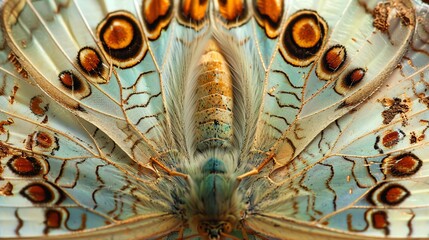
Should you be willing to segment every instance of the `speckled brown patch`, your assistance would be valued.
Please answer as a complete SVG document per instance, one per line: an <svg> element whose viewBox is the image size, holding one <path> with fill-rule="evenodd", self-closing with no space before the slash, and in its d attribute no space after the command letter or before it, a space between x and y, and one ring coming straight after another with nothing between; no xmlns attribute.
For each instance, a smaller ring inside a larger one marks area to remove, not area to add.
<svg viewBox="0 0 429 240"><path fill-rule="evenodd" d="M393 104L386 110L385 109L382 113L383 120L383 124L388 124L394 119L396 115L400 114L401 115L409 111L409 106L402 101L402 100L398 98L394 98ZM406 125L406 119L403 119L403 125ZM405 118L405 116L402 117Z"/></svg>
<svg viewBox="0 0 429 240"><path fill-rule="evenodd" d="M8 181L5 185L0 187L0 196L11 196L13 195L12 191L13 189L13 185L9 182Z"/></svg>
<svg viewBox="0 0 429 240"><path fill-rule="evenodd" d="M406 26L411 25L413 22L414 17L413 16L413 10L407 7L402 3L396 1L392 7L392 3L381 3L376 6L372 14L373 14L374 21L373 22L373 26L383 32L387 32L389 27L389 23L388 21L389 15L393 7L396 9L397 13L397 18L398 16L401 20L402 24Z"/></svg>
<svg viewBox="0 0 429 240"><path fill-rule="evenodd" d="M17 57L14 53L10 52L8 56L8 60L13 64L16 70L24 79L28 79L29 76L27 72L22 66Z"/></svg>
<svg viewBox="0 0 429 240"><path fill-rule="evenodd" d="M411 132L410 135L410 144L413 144L417 142L416 132L415 134L415 132Z"/></svg>
<svg viewBox="0 0 429 240"><path fill-rule="evenodd" d="M12 94L10 95L9 100L10 104L13 104L14 103L17 92L19 89L19 87L15 85L12 90Z"/></svg>
<svg viewBox="0 0 429 240"><path fill-rule="evenodd" d="M407 7L405 4L398 1L399 2L395 3L395 6L398 12L398 15L401 19L402 24L403 24L406 26L413 24L414 18L414 9Z"/></svg>
<svg viewBox="0 0 429 240"><path fill-rule="evenodd" d="M374 27L383 32L387 32L388 28L389 28L388 19L389 14L391 10L391 8L390 3L381 3L377 5L373 12L373 19L374 17L373 25Z"/></svg>
<svg viewBox="0 0 429 240"><path fill-rule="evenodd" d="M2 158L10 154L10 151L8 147L1 142L0 143L0 158Z"/></svg>
<svg viewBox="0 0 429 240"><path fill-rule="evenodd" d="M425 104L428 109L429 107L429 97L427 97L424 93L420 93L419 95L418 93L419 101L419 102Z"/></svg>

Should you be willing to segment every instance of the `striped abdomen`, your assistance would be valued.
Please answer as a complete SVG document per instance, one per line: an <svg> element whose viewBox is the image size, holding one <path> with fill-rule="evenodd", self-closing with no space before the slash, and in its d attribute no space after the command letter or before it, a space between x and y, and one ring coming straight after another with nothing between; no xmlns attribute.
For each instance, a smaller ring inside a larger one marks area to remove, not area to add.
<svg viewBox="0 0 429 240"><path fill-rule="evenodd" d="M233 101L232 97L233 93L232 80L228 66L225 59L222 55L215 41L211 40L200 60L200 65L201 73L198 78L198 86L196 91L197 101L197 110L195 114L196 128L196 139L197 149L200 151L210 148L217 147L227 147L231 146L233 137L233 114L232 110L233 106Z"/></svg>

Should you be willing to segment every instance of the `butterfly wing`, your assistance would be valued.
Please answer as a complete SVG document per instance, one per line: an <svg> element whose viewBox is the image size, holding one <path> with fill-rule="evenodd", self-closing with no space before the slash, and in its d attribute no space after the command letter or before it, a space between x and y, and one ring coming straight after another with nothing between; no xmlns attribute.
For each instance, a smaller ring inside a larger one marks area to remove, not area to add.
<svg viewBox="0 0 429 240"><path fill-rule="evenodd" d="M34 81L22 67L14 54L3 42L1 53L0 80L1 91L0 102L3 107L0 111L0 236L8 238L46 236L64 237L68 239L75 238L98 239L103 236L118 239L137 237L153 237L175 230L180 224L170 208L173 204L166 199L173 199L159 190L166 180L158 182L149 170L143 169L105 134L95 126L75 116L50 98L37 87Z"/></svg>
<svg viewBox="0 0 429 240"><path fill-rule="evenodd" d="M420 227L427 224L427 186L426 161L428 153L428 145L425 133L427 128L428 108L426 99L429 64L428 25L428 5L417 4L417 26L408 51L392 75L370 99L364 102L355 110L341 117L325 129L293 160L284 167L252 183L252 188L258 189L248 195L251 205L246 222L251 229L273 237L283 238L285 229L291 232L291 237L298 239L309 238L316 234L327 239L360 239L366 236L375 237L424 238L428 234L425 228Z"/></svg>
<svg viewBox="0 0 429 240"><path fill-rule="evenodd" d="M252 146L253 152L273 152L277 163L282 166L299 154L314 137L335 120L348 112L375 91L394 68L405 52L414 30L415 20L412 3L408 1L381 2L377 1L337 1L333 2L307 1L294 1L284 5L284 20L282 21L280 34L274 40L267 37L267 33L257 24L254 38L258 40L258 51L272 53L271 59L261 59L265 69L264 88L255 137ZM258 36L264 33L264 37Z"/></svg>
<svg viewBox="0 0 429 240"><path fill-rule="evenodd" d="M41 1L30 2L22 1L8 1L4 4L2 15L6 38L23 65L34 77L38 85L50 96L77 115L94 124L113 139L131 158L136 159L143 166L150 162L151 157L160 158L169 152L179 151L186 155L182 136L179 141L173 141L172 132L179 132L179 136L183 135L183 116L167 116L167 112L175 112L174 106L183 102L182 96L170 91L177 88L175 84L180 85L182 79L171 79L172 65L176 65L178 59L169 56L186 56L191 51L186 44L194 41L198 34L204 34L203 28L207 25L201 18L198 32L179 23L181 18L176 15L175 5L171 0L158 3L154 1L124 1L120 3L116 1L95 2L81 1L59 1L54 3ZM172 76L182 76L178 73Z"/></svg>

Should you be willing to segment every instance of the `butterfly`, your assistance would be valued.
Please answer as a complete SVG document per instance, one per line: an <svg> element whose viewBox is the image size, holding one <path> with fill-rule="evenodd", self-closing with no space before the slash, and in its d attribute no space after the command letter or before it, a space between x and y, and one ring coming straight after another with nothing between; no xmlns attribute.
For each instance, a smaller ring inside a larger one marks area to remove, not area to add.
<svg viewBox="0 0 429 240"><path fill-rule="evenodd" d="M0 238L131 239L328 239L427 238L429 142L426 135L429 127L429 5L422 0L333 0L329 1L233 0L104 0L97 1L71 0L3 0L1 10L0 103Z"/></svg>

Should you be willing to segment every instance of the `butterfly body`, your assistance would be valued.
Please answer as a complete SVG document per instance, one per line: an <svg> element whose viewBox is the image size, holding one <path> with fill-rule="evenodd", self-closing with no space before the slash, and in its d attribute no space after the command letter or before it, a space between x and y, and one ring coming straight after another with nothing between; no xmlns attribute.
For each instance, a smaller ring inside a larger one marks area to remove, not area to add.
<svg viewBox="0 0 429 240"><path fill-rule="evenodd" d="M429 141L426 136L428 126L429 26L429 6L419 0L334 0L330 1L216 0L211 1L167 0L86 1L2 0L0 58L0 238L166 239L330 239L423 238L429 235L427 213Z"/></svg>

